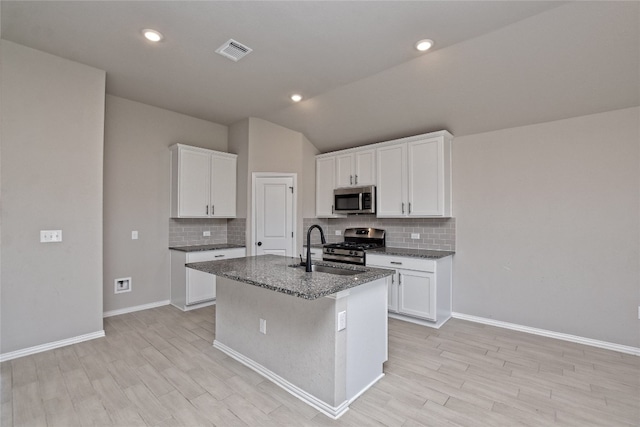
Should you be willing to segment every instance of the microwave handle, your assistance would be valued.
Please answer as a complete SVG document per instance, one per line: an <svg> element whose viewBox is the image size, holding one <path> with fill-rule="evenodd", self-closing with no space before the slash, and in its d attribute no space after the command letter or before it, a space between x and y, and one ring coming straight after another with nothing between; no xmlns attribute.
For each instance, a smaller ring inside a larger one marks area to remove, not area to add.
<svg viewBox="0 0 640 427"><path fill-rule="evenodd" d="M363 194L364 193L360 192L358 194L358 200L359 210L363 211L362 210L364 209L363 204Z"/></svg>

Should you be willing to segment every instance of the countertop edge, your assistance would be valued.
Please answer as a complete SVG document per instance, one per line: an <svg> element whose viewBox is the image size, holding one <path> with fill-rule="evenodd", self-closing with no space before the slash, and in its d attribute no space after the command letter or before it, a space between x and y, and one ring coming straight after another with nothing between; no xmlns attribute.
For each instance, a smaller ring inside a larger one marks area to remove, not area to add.
<svg viewBox="0 0 640 427"><path fill-rule="evenodd" d="M184 252L190 252L211 251L229 249L233 249L246 248L246 245L224 243L222 244L216 244L196 245L174 246L169 246L169 249Z"/></svg>

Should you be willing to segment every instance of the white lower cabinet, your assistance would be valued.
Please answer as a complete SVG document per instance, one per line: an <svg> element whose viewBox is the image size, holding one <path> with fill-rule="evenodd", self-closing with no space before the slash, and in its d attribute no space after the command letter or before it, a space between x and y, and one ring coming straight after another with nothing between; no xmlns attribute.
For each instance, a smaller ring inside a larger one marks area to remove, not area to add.
<svg viewBox="0 0 640 427"><path fill-rule="evenodd" d="M243 257L247 255L245 248L234 248L206 251L187 252L176 250L171 250L171 304L184 311L202 307L214 304L216 296L216 276L211 274L184 267L188 263L210 261Z"/></svg>
<svg viewBox="0 0 640 427"><path fill-rule="evenodd" d="M394 269L396 273L388 279L388 308L390 316L429 326L438 328L451 317L451 256L441 258L436 260L386 255L378 255L367 253L367 266Z"/></svg>
<svg viewBox="0 0 640 427"><path fill-rule="evenodd" d="M314 260L319 260L321 261L323 257L323 248L311 247L310 253L311 255L311 259ZM303 245L302 260L306 259L307 247Z"/></svg>

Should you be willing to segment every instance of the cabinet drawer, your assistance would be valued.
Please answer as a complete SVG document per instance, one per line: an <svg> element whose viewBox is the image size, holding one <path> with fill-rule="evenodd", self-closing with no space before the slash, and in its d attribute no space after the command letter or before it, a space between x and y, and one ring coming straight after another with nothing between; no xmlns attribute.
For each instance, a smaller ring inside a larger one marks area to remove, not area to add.
<svg viewBox="0 0 640 427"><path fill-rule="evenodd" d="M373 266L385 268L402 269L406 269L429 272L435 272L436 261L432 260L417 258L382 255L377 255L369 253L366 255L367 259L367 266Z"/></svg>
<svg viewBox="0 0 640 427"><path fill-rule="evenodd" d="M233 249L227 249L207 251L195 252L191 252L187 254L187 263L197 262L212 261L216 260L236 258L245 256L245 248L235 248Z"/></svg>

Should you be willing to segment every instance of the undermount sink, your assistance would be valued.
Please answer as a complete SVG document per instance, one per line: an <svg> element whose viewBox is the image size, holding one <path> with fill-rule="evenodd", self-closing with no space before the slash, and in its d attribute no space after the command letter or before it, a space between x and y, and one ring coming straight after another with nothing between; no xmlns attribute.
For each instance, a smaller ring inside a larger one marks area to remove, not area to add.
<svg viewBox="0 0 640 427"><path fill-rule="evenodd" d="M312 264L312 272L318 272L339 275L356 275L365 272L365 270L355 270L329 266L320 265ZM290 267L297 268L305 269L305 265L296 264L290 265Z"/></svg>

